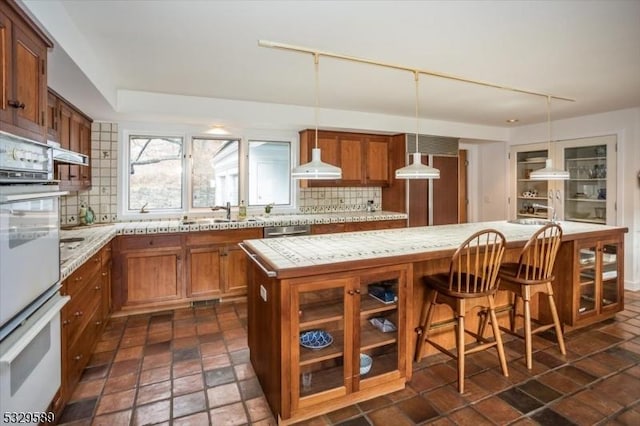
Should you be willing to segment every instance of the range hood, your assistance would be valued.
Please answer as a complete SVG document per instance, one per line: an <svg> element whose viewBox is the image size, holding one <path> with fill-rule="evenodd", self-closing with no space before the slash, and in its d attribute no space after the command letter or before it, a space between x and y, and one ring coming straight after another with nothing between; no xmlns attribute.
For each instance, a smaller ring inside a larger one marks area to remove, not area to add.
<svg viewBox="0 0 640 426"><path fill-rule="evenodd" d="M52 149L52 158L54 162L73 164L85 166L89 166L89 157L83 154L82 154L62 148L61 148L59 143L51 141L46 142Z"/></svg>

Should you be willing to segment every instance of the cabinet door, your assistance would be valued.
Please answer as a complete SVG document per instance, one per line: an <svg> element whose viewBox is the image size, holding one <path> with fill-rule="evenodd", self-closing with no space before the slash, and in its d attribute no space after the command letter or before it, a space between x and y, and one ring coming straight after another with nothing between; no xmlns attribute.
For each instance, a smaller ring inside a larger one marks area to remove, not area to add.
<svg viewBox="0 0 640 426"><path fill-rule="evenodd" d="M353 306L356 299L353 295L356 284L354 279L343 278L325 281L321 283L315 282L293 286L291 294L291 329L290 333L291 361L291 370L290 391L292 412L302 408L346 395L352 391L353 362L354 346Z"/></svg>
<svg viewBox="0 0 640 426"><path fill-rule="evenodd" d="M47 111L46 115L47 135L47 139L52 141L59 142L59 136L58 132L59 122L59 118L58 97L54 93L48 92L47 99Z"/></svg>
<svg viewBox="0 0 640 426"><path fill-rule="evenodd" d="M248 261L246 255L240 248L235 245L230 245L225 248L225 268L223 294L242 295L246 294L248 285L247 276Z"/></svg>
<svg viewBox="0 0 640 426"><path fill-rule="evenodd" d="M318 132L318 140L317 145L321 152L321 160L326 163L340 167L340 154L338 137L334 134L328 134L324 132ZM309 130L301 133L301 147L300 160L302 164L311 161L312 149L315 148L315 131ZM302 186L313 187L340 186L340 180L301 180Z"/></svg>
<svg viewBox="0 0 640 426"><path fill-rule="evenodd" d="M562 192L561 209L559 216L568 221L585 222L615 225L615 214L616 173L615 136L604 136L595 138L587 138L569 141L563 141L560 147L560 162L570 175L569 180L557 184L558 191Z"/></svg>
<svg viewBox="0 0 640 426"><path fill-rule="evenodd" d="M91 158L91 122L83 118L80 120L79 134L80 148L79 152ZM80 183L83 189L87 189L91 187L91 165L89 161L89 164L85 166L78 166L79 168Z"/></svg>
<svg viewBox="0 0 640 426"><path fill-rule="evenodd" d="M354 364L359 367L354 371L355 391L379 384L378 376L389 375L398 377L404 373L406 363L404 339L399 338L405 334L404 288L406 280L405 271L381 271L377 273L362 276L360 280L359 296L359 314L356 320L358 325L357 330L359 350L356 350Z"/></svg>
<svg viewBox="0 0 640 426"><path fill-rule="evenodd" d="M548 218L548 212L543 209L535 208L533 204L548 205L550 193L551 189L547 181L537 181L529 179L531 172L545 167L545 162L548 156L548 152L545 144L534 144L512 150L510 156L515 181L513 182L512 203L513 209L512 218L524 218L529 217L544 218Z"/></svg>
<svg viewBox="0 0 640 426"><path fill-rule="evenodd" d="M70 145L72 121L72 110L65 104L61 102L59 104L59 124L58 128L59 142L62 148L66 149L70 149ZM70 164L56 163L55 165L57 177L61 182L68 182L71 180L70 173Z"/></svg>
<svg viewBox="0 0 640 426"><path fill-rule="evenodd" d="M190 248L188 251L188 263L187 294L188 297L212 296L219 296L222 292L220 279L221 275L221 252L222 248L219 246L210 247Z"/></svg>
<svg viewBox="0 0 640 426"><path fill-rule="evenodd" d="M385 137L367 137L365 145L366 150L365 155L365 181L368 185L387 186L389 183L389 138Z"/></svg>
<svg viewBox="0 0 640 426"><path fill-rule="evenodd" d="M364 182L363 169L362 165L364 160L363 151L364 138L354 135L348 135L339 137L340 156L339 167L342 167L342 175L341 186L360 185Z"/></svg>
<svg viewBox="0 0 640 426"><path fill-rule="evenodd" d="M433 187L433 215L431 225L437 225L454 224L459 222L458 217L458 205L459 201L458 192L458 157L444 156L433 156L433 166L440 170L441 177L432 181Z"/></svg>
<svg viewBox="0 0 640 426"><path fill-rule="evenodd" d="M45 68L46 60L46 46L32 37L19 25L14 25L14 67L15 73L14 77L16 81L15 88L15 100L20 102L21 107L16 109L15 125L21 128L40 135L40 139L44 139L44 118L46 106L46 72Z"/></svg>
<svg viewBox="0 0 640 426"><path fill-rule="evenodd" d="M13 117L14 109L8 105L8 101L14 99L13 85L12 58L12 23L4 12L0 9L0 82L2 91L0 94L0 121L8 123L13 123Z"/></svg>
<svg viewBox="0 0 640 426"><path fill-rule="evenodd" d="M139 304L156 302L181 298L181 250L159 250L155 252L134 252L126 254L125 263L126 295L125 304Z"/></svg>

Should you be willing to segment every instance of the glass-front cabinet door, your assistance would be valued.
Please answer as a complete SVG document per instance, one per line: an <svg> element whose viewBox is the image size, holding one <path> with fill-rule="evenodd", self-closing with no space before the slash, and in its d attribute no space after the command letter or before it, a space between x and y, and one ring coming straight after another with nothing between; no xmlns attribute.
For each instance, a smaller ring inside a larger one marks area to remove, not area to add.
<svg viewBox="0 0 640 426"><path fill-rule="evenodd" d="M575 323L602 314L616 312L621 309L622 275L623 274L619 256L622 256L622 242L616 241L597 241L593 240L579 246L579 260L578 273L579 277L577 310L574 314Z"/></svg>
<svg viewBox="0 0 640 426"><path fill-rule="evenodd" d="M317 402L313 395L322 394L324 399L342 396L349 392L351 384L347 370L348 355L352 352L353 340L351 317L348 312L352 307L352 299L347 295L355 286L356 279L337 279L319 283L302 284L292 287L292 313L297 312L297 317L292 318L291 378L292 406L294 411L304 405L304 399L310 404Z"/></svg>
<svg viewBox="0 0 640 426"><path fill-rule="evenodd" d="M514 186L512 190L512 199L515 200L515 213L512 217L519 218L533 217L536 218L547 218L549 214L548 209L539 206L548 206L549 195L549 183L546 181L538 181L530 179L530 173L538 169L544 168L548 153L547 144L535 144L517 147L515 145L510 154L513 169L516 177Z"/></svg>
<svg viewBox="0 0 640 426"><path fill-rule="evenodd" d="M600 137L563 141L559 144L560 162L570 174L569 180L565 181L562 190L562 196L559 196L560 187L556 188L557 198L561 198L562 216L563 220L604 224L615 224L616 158L616 136L605 136Z"/></svg>

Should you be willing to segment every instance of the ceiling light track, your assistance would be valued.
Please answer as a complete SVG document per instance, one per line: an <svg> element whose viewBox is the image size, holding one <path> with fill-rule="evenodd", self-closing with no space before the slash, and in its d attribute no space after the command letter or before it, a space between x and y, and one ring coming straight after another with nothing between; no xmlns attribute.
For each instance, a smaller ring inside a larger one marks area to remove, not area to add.
<svg viewBox="0 0 640 426"><path fill-rule="evenodd" d="M503 90L536 96L566 101L575 102L575 99L513 87L485 81L476 80L429 70L406 66L346 55L300 46L292 45L266 40L258 40L258 46L311 54L315 56L322 56L379 66L394 69L402 70L425 75L468 83Z"/></svg>

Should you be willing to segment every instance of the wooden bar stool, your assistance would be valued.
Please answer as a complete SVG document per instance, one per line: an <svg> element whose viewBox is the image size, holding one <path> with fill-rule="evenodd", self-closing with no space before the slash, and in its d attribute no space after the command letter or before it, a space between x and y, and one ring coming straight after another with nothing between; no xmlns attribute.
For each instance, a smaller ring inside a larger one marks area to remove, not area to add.
<svg viewBox="0 0 640 426"><path fill-rule="evenodd" d="M420 325L416 330L418 334L415 356L417 362L422 358L425 342L429 343L437 349L457 360L458 376L458 389L460 393L464 392L465 355L496 346L503 374L509 376L500 331L495 315L494 296L497 290L497 278L505 248L505 238L503 234L493 229L486 229L474 234L461 244L452 257L448 273L443 273L422 277L426 288L425 303L422 310ZM495 339L490 341L465 329L464 319L467 312L478 306L488 309ZM429 338L430 331L440 326L455 323L457 353L452 352ZM434 310L438 304L446 304L453 310L454 320L432 325ZM465 332L475 337L478 344L468 349L465 348Z"/></svg>
<svg viewBox="0 0 640 426"><path fill-rule="evenodd" d="M554 277L552 273L556 257L561 243L562 229L556 224L547 224L535 233L531 237L522 250L517 263L504 263L499 271L500 285L500 290L506 290L513 293L513 302L507 306L497 310L509 309L510 329L501 326L501 330L525 339L526 364L528 369L532 369L532 335L554 328L561 353L565 355L566 351L560 322L553 296L552 284ZM530 301L532 296L538 292L546 294L553 321L551 324L540 325L532 330L532 321L531 314ZM524 317L524 335L516 333L516 317ZM517 306L518 298L522 298L523 314L517 314ZM485 314L478 334L483 334L487 319Z"/></svg>

